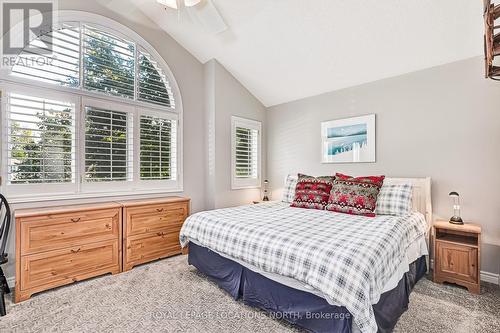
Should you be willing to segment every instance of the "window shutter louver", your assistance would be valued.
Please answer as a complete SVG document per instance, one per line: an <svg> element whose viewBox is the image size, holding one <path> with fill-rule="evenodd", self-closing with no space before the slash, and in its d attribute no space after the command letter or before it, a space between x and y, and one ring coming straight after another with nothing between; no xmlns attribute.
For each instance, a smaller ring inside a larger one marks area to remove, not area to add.
<svg viewBox="0 0 500 333"><path fill-rule="evenodd" d="M12 74L20 77L37 80L48 83L72 87L78 87L80 83L79 81L80 61L80 32L77 24L65 23L61 28L56 29L37 38L30 42L31 47L35 46L42 50L49 50L48 46L52 46L52 50L51 54L41 54L36 52L25 50L20 53L12 69Z"/></svg>
<svg viewBox="0 0 500 333"><path fill-rule="evenodd" d="M241 178L258 178L258 130L240 127L236 127L236 160L235 164L236 170L236 177Z"/></svg>
<svg viewBox="0 0 500 333"><path fill-rule="evenodd" d="M83 81L83 85L85 89L133 99L135 92L135 45L132 43L100 30L84 25L83 30Z"/></svg>
<svg viewBox="0 0 500 333"><path fill-rule="evenodd" d="M140 178L143 180L175 180L177 176L177 171L176 167L177 163L177 121L175 120L143 115L140 121Z"/></svg>
<svg viewBox="0 0 500 333"><path fill-rule="evenodd" d="M138 88L138 100L166 106L173 108L175 108L175 104L171 88L166 76L163 71L147 52L140 50L138 58L139 63Z"/></svg>
<svg viewBox="0 0 500 333"><path fill-rule="evenodd" d="M74 168L75 160L74 154L75 150L75 125L74 121L75 105L71 103L11 93L8 97L7 107L8 111L8 140L7 144L8 170L8 183L15 184L62 183L75 181L75 172Z"/></svg>
<svg viewBox="0 0 500 333"><path fill-rule="evenodd" d="M128 127L130 126L127 112L114 111L92 107L86 107L85 156L85 179L90 182L111 181L125 181L129 180L132 170L129 157L129 152L131 151Z"/></svg>

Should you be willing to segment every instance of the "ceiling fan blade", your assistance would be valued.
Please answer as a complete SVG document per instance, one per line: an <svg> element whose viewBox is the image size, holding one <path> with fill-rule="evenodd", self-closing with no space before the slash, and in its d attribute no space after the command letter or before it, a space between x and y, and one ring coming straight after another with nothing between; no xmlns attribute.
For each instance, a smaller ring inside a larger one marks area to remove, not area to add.
<svg viewBox="0 0 500 333"><path fill-rule="evenodd" d="M195 6L186 6L185 8L188 13L193 20L198 22L210 33L217 34L222 32L228 29L227 25L217 9L211 0L207 0L202 2Z"/></svg>
<svg viewBox="0 0 500 333"><path fill-rule="evenodd" d="M169 7L173 9L178 9L178 5L177 0L155 0L159 3L165 6Z"/></svg>

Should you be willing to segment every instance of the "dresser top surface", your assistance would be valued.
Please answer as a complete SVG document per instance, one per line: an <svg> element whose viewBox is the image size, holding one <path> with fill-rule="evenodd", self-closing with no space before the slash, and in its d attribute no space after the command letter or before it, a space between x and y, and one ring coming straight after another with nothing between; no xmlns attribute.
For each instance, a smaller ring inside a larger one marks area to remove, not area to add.
<svg viewBox="0 0 500 333"><path fill-rule="evenodd" d="M168 203L185 202L189 202L190 200L189 198L177 196L172 196L170 197L157 198L147 199L129 200L117 201L118 203L124 207L128 207L139 206L148 205L161 204Z"/></svg>
<svg viewBox="0 0 500 333"><path fill-rule="evenodd" d="M74 205L62 205L51 207L32 208L22 209L15 209L14 212L16 218L20 218L27 217L44 215L59 214L77 211L84 211L106 209L116 208L120 208L121 206L119 203L110 201L110 202L95 203L91 203Z"/></svg>

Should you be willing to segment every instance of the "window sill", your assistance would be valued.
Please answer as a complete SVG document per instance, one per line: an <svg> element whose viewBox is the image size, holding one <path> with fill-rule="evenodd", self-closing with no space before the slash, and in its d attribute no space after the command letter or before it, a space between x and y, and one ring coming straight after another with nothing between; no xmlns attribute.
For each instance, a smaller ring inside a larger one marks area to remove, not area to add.
<svg viewBox="0 0 500 333"><path fill-rule="evenodd" d="M41 193L35 196L32 195L28 196L15 196L8 199L10 204L18 204L33 203L57 201L82 201L89 202L89 199L94 199L109 198L109 201L117 200L117 198L123 198L131 196L136 196L140 195L141 197L154 196L156 197L162 194L170 194L183 192L183 187L173 189L159 189L153 190L149 189L145 190L144 189L124 191L102 192L93 192L74 194L57 194L51 195L47 193Z"/></svg>
<svg viewBox="0 0 500 333"><path fill-rule="evenodd" d="M249 185L247 186L233 186L232 185L231 190L236 190L253 189L259 189L262 187L259 185Z"/></svg>

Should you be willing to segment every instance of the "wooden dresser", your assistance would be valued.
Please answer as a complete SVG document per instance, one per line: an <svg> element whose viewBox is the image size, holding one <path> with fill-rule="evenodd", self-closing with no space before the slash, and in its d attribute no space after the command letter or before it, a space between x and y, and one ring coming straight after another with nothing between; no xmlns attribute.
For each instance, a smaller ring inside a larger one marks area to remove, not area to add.
<svg viewBox="0 0 500 333"><path fill-rule="evenodd" d="M85 279L109 273L115 274L130 269L136 265L182 253L179 238L179 231L189 212L189 199L178 197L167 198L66 206L37 209L15 209L16 229L16 282L15 303L30 298L32 294Z"/></svg>
<svg viewBox="0 0 500 333"><path fill-rule="evenodd" d="M183 223L189 214L189 199L181 197L172 197L163 199L124 201L119 203L123 206L123 226L124 230L123 241L123 271L130 270L133 266L154 260L182 253L179 241L179 233Z"/></svg>
<svg viewBox="0 0 500 333"><path fill-rule="evenodd" d="M433 226L434 248L434 273L433 280L437 283L448 282L457 284L466 287L470 292L479 294L480 290L480 255L481 233L481 227L476 224L467 223L463 225L458 225L452 224L447 221L436 221Z"/></svg>
<svg viewBox="0 0 500 333"><path fill-rule="evenodd" d="M92 277L108 273L114 274L121 272L122 225L121 220L122 209L118 203L107 203L103 204L65 206L55 208L15 210L16 226L16 284L15 301L17 302L30 298L32 294L38 292Z"/></svg>

